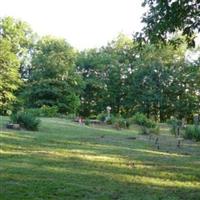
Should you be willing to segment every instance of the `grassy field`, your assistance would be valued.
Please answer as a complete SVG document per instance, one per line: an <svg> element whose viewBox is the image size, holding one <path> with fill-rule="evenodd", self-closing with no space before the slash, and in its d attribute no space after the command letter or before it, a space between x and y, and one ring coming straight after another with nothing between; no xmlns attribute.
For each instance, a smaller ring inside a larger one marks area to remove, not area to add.
<svg viewBox="0 0 200 200"><path fill-rule="evenodd" d="M40 130L38 132L22 131L13 131L2 128L8 119L4 117L1 121L0 140L0 200L44 200L48 199L53 200L126 200L200 200L200 144L189 141L183 141L180 150L176 145L176 139L172 136L168 135L167 127L163 127L161 136L159 136L160 147L159 151L154 144L154 140L147 137L138 135L136 130L120 131L115 130L104 127L88 127L79 125L63 119L42 119Z"/></svg>

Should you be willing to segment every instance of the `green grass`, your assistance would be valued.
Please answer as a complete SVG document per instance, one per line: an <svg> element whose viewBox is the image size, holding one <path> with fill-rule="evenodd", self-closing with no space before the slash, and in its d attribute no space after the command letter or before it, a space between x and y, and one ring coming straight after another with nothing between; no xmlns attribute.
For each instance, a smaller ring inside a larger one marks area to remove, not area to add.
<svg viewBox="0 0 200 200"><path fill-rule="evenodd" d="M149 140L147 136L138 136L136 130L122 131L115 130L105 127L86 127L61 119L55 119L42 119L42 123L39 132L21 131L12 131L1 128L0 133L0 200L7 200L71 200L118 200L200 200L200 144L189 141L184 141L180 149L176 148L176 138L167 134L166 127L159 139L160 143L160 150L156 149L153 139ZM1 127L3 127L8 119L4 117L1 123ZM129 138L133 136L137 136L136 141Z"/></svg>

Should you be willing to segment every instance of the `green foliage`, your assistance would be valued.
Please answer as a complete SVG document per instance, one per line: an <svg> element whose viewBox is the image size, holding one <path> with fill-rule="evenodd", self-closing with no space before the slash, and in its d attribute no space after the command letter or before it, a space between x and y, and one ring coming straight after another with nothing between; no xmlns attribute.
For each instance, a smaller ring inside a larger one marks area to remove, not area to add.
<svg viewBox="0 0 200 200"><path fill-rule="evenodd" d="M144 113L147 116L161 122L165 122L171 115L175 115L180 119L184 117L187 121L192 120L193 114L200 111L199 108L200 97L199 93L200 83L200 60L191 63L185 61L186 43L181 43L175 48L169 42L153 44L145 43L142 48L138 48L138 42L134 41L122 34L102 48L86 50L77 54L75 50L63 39L48 36L40 38L36 44L34 44L32 31L27 24L9 17L4 19L0 19L0 100L1 112L5 113L7 109L15 111L21 109L18 107L33 108L40 108L44 105L48 107L57 106L59 114L75 114L86 117L96 115L106 109L107 105L112 105L111 115L117 116L119 113L125 118L131 117L136 112ZM103 116L97 116L103 121L105 121L107 113ZM151 1L157 7L160 2ZM20 70L22 79L20 80L19 72ZM112 124L112 118L107 122ZM44 115L55 115L47 113ZM23 87L19 86L23 82ZM145 2L149 4L150 0ZM17 106L18 103L23 105Z"/></svg>
<svg viewBox="0 0 200 200"><path fill-rule="evenodd" d="M79 96L81 89L81 77L76 73L74 69L75 53L74 49L63 39L59 39L51 37L44 37L39 40L35 47L32 58L32 69L30 74L29 79L23 91L23 95L26 100L26 106L33 108L39 108L43 106L43 105L51 107L56 106L58 107L58 113L76 113L80 105L80 101Z"/></svg>
<svg viewBox="0 0 200 200"><path fill-rule="evenodd" d="M140 126L140 134L146 135L150 134L150 132L149 128L148 128L144 126Z"/></svg>
<svg viewBox="0 0 200 200"><path fill-rule="evenodd" d="M9 17L0 18L0 33L2 37L3 38L7 40L11 43L12 51L14 53L19 55L17 56L22 56L24 52L29 46L30 45L33 38L33 36L32 31L30 27L27 23L20 20L14 19L13 17L7 16Z"/></svg>
<svg viewBox="0 0 200 200"><path fill-rule="evenodd" d="M171 127L170 132L174 135L176 135L176 132L178 124L178 120L176 118L172 118L167 120L167 125L168 123Z"/></svg>
<svg viewBox="0 0 200 200"><path fill-rule="evenodd" d="M53 106L57 106L58 108L58 112L61 113L76 113L77 110L80 104L80 101L78 96L75 91L77 91L76 90L73 85L70 84L67 80L47 79L41 79L41 80L33 82L28 83L26 88L24 90L24 95L26 99L26 104L28 107L39 108L43 106L44 105L51 107Z"/></svg>
<svg viewBox="0 0 200 200"><path fill-rule="evenodd" d="M36 117L41 117L42 113L41 115L41 109L39 108L32 108L28 109L25 109L25 112L27 112Z"/></svg>
<svg viewBox="0 0 200 200"><path fill-rule="evenodd" d="M38 108L26 109L26 111L37 117L56 117L58 113L58 109L57 106L52 106L52 107L44 105L40 108Z"/></svg>
<svg viewBox="0 0 200 200"><path fill-rule="evenodd" d="M188 120L192 118L192 113L199 109L200 96L197 94L200 87L200 70L198 62L195 64L185 63L185 51L186 49L184 45L176 49L170 45L163 46L149 45L145 45L142 50L136 51L138 58L133 62L135 65L132 72L127 77L128 81L127 85L128 89L127 97L125 98L126 106L129 112L141 112L152 117L157 121L163 122L167 120L170 116L175 115L180 119L184 117Z"/></svg>
<svg viewBox="0 0 200 200"><path fill-rule="evenodd" d="M196 141L200 141L200 126L196 125L189 125L187 126L186 127L185 132L183 136L184 136L185 139L195 139Z"/></svg>
<svg viewBox="0 0 200 200"><path fill-rule="evenodd" d="M33 56L32 63L33 69L31 75L31 80L50 79L59 78L57 79L65 80L68 78L69 74L73 67L75 55L75 52L73 48L63 39L59 39L54 37L47 36L40 39L35 46L35 50Z"/></svg>
<svg viewBox="0 0 200 200"><path fill-rule="evenodd" d="M181 120L179 120L173 117L174 118L171 118L167 120L167 124L169 124L171 128L170 130L173 135L176 135L177 133L177 129L179 128L180 129L182 124Z"/></svg>
<svg viewBox="0 0 200 200"><path fill-rule="evenodd" d="M113 115L110 115L110 117L106 116L104 123L105 121L107 125L111 125L115 123L117 121L117 117Z"/></svg>
<svg viewBox="0 0 200 200"><path fill-rule="evenodd" d="M75 114L67 114L66 117L66 119L73 120L77 117L76 116Z"/></svg>
<svg viewBox="0 0 200 200"><path fill-rule="evenodd" d="M11 121L14 123L20 124L20 126L25 128L25 129L33 131L37 131L38 129L39 123L40 125L40 120L35 117L35 116L28 112L17 112L19 113L15 113L11 115Z"/></svg>
<svg viewBox="0 0 200 200"><path fill-rule="evenodd" d="M132 60L132 51L133 43L131 39L122 34L120 34L117 39L113 41L106 46L99 49L92 49L81 52L78 56L76 64L78 70L82 75L85 82L85 87L82 94L82 101L80 110L82 115L87 116L93 114L97 114L104 110L108 105L112 105L112 113L115 114L119 113L123 107L125 92L128 93L127 87L125 82L125 78L129 72L128 71L128 67Z"/></svg>
<svg viewBox="0 0 200 200"><path fill-rule="evenodd" d="M147 38L152 42L167 40L168 33L173 33L181 30L183 35L186 35L188 44L191 46L195 46L194 39L195 39L194 35L195 31L199 31L199 6L198 1L188 0L181 0L183 1L176 0L172 1L166 0L167 1L155 0L144 0L143 6L148 5L148 9L143 18L142 22L147 23L143 30Z"/></svg>
<svg viewBox="0 0 200 200"><path fill-rule="evenodd" d="M59 107L55 106L50 107L45 105L40 108L41 110L41 114L46 117L55 117L57 115L58 111L58 108Z"/></svg>
<svg viewBox="0 0 200 200"><path fill-rule="evenodd" d="M155 126L157 127L151 128L150 127L149 131L151 134L155 134L156 135L160 134L160 126L158 125Z"/></svg>
<svg viewBox="0 0 200 200"><path fill-rule="evenodd" d="M101 122L105 122L106 118L108 114L106 113L102 113L104 112L101 113L97 115L97 119L101 121Z"/></svg>
<svg viewBox="0 0 200 200"><path fill-rule="evenodd" d="M8 17L0 18L0 33L1 39L5 39L6 40L10 43L11 51L14 54L19 58L20 64L19 71L22 78L28 78L30 70L31 70L30 61L31 53L32 51L35 38L35 35L30 27L27 23L9 16Z"/></svg>
<svg viewBox="0 0 200 200"><path fill-rule="evenodd" d="M96 118L98 117L94 114L92 115L91 116L90 114L89 119L94 120L98 119ZM100 119L100 121L101 121L101 120Z"/></svg>
<svg viewBox="0 0 200 200"><path fill-rule="evenodd" d="M4 115L7 109L11 109L11 104L14 102L15 98L14 92L19 88L21 82L19 74L19 61L17 57L12 51L11 43L7 40L6 39L2 39L0 35L0 109L0 113Z"/></svg>
<svg viewBox="0 0 200 200"><path fill-rule="evenodd" d="M85 122L85 125L89 126L91 123L89 118L86 118L84 124Z"/></svg>
<svg viewBox="0 0 200 200"><path fill-rule="evenodd" d="M120 117L115 117L117 118L114 118L113 122L114 120L114 126L118 128L125 128L125 129L129 128L129 124L130 125L128 121L128 120L125 119Z"/></svg>
<svg viewBox="0 0 200 200"><path fill-rule="evenodd" d="M153 120L149 119L142 113L136 113L132 118L132 119L134 123L139 125L141 130L141 134L148 134L152 133L155 134L159 134L159 128Z"/></svg>
<svg viewBox="0 0 200 200"><path fill-rule="evenodd" d="M154 128L156 127L156 123L150 119L147 118L144 114L140 113L136 113L133 117L133 119L134 123L147 128Z"/></svg>

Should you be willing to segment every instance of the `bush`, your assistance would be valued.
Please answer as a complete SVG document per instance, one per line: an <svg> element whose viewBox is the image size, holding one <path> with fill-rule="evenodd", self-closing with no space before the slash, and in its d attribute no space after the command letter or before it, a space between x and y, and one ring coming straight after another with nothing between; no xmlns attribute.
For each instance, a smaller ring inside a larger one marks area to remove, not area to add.
<svg viewBox="0 0 200 200"><path fill-rule="evenodd" d="M132 117L134 123L139 125L142 126L146 127L147 128L154 128L156 127L156 123L153 121L147 118L144 114L140 113L136 113L133 117L133 119Z"/></svg>
<svg viewBox="0 0 200 200"><path fill-rule="evenodd" d="M85 125L89 126L90 124L90 119L87 118L85 121Z"/></svg>
<svg viewBox="0 0 200 200"><path fill-rule="evenodd" d="M97 118L97 116L93 114L94 115L90 115L89 118L89 119L94 120L98 119Z"/></svg>
<svg viewBox="0 0 200 200"><path fill-rule="evenodd" d="M52 106L52 107L44 105L39 109L41 109L41 113L43 116L44 117L56 117L56 116L58 112L58 107L56 106Z"/></svg>
<svg viewBox="0 0 200 200"><path fill-rule="evenodd" d="M118 118L113 118L113 123L116 128L129 128L130 124L128 120L120 117Z"/></svg>
<svg viewBox="0 0 200 200"><path fill-rule="evenodd" d="M57 113L55 117L59 118L64 119L66 118L66 114L58 113Z"/></svg>
<svg viewBox="0 0 200 200"><path fill-rule="evenodd" d="M170 125L171 129L170 127L170 132L174 135L178 134L177 133L177 129L180 128L182 123L181 120L179 120L175 118L170 118L172 119L167 120L167 124Z"/></svg>
<svg viewBox="0 0 200 200"><path fill-rule="evenodd" d="M196 141L200 141L200 126L195 125L191 125L186 127L184 135L183 135L185 139L195 139Z"/></svg>
<svg viewBox="0 0 200 200"><path fill-rule="evenodd" d="M140 129L141 130L140 134L144 134L145 135L150 134L150 132L149 128L145 127L146 126L141 126Z"/></svg>
<svg viewBox="0 0 200 200"><path fill-rule="evenodd" d="M44 105L40 108L38 108L26 109L26 112L31 113L33 116L38 117L56 117L58 113L58 107L56 106L52 106L52 107Z"/></svg>
<svg viewBox="0 0 200 200"><path fill-rule="evenodd" d="M101 121L101 122L105 122L106 120L107 114L105 113L99 113L101 114L97 115L97 119Z"/></svg>
<svg viewBox="0 0 200 200"><path fill-rule="evenodd" d="M159 128L153 120L147 118L144 114L140 113L136 113L132 118L133 123L134 123L140 126L141 130L141 133L144 134L151 134L149 133L158 134L159 132Z"/></svg>
<svg viewBox="0 0 200 200"><path fill-rule="evenodd" d="M33 108L29 109L25 109L25 112L27 112L36 117L41 117L41 109L39 108Z"/></svg>
<svg viewBox="0 0 200 200"><path fill-rule="evenodd" d="M38 130L38 125L39 127L40 120L35 117L35 116L28 112L18 112L18 113L11 115L11 121L14 123L20 124L20 126L25 128L25 129L34 131Z"/></svg>
<svg viewBox="0 0 200 200"><path fill-rule="evenodd" d="M109 119L106 119L106 124L111 125L115 123L116 119L112 114Z"/></svg>
<svg viewBox="0 0 200 200"><path fill-rule="evenodd" d="M150 128L149 131L151 133L157 135L160 133L160 126L157 125L155 128Z"/></svg>
<svg viewBox="0 0 200 200"><path fill-rule="evenodd" d="M111 114L109 119L106 118L108 118L108 114L106 113L100 113L97 117L97 119L101 121L102 122L106 122L106 124L110 125L115 123L115 119L116 120L114 116L112 115Z"/></svg>
<svg viewBox="0 0 200 200"><path fill-rule="evenodd" d="M71 120L75 120L76 119L76 115L74 114L68 114L66 117L66 119Z"/></svg>

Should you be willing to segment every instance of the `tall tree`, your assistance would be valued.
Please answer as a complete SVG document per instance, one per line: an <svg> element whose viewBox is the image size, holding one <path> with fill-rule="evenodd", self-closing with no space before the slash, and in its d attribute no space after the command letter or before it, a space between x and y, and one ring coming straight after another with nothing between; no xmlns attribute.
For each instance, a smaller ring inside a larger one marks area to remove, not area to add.
<svg viewBox="0 0 200 200"><path fill-rule="evenodd" d="M128 81L127 79L129 74L132 69L132 63L135 58L134 51L132 50L136 47L134 43L130 38L123 34L119 34L117 38L110 43L109 43L105 49L106 52L111 55L111 63L108 69L107 70L107 78L106 82L107 86L107 101L109 105L112 105L112 112L114 113L127 114L126 110L125 109L125 100L128 93Z"/></svg>
<svg viewBox="0 0 200 200"><path fill-rule="evenodd" d="M94 49L82 52L79 54L77 62L77 69L82 75L86 85L82 97L82 104L81 109L83 114L87 116L91 114L97 114L103 111L105 111L107 106L111 106L114 114L124 112L124 102L125 96L128 91L126 88L127 74L131 68L130 63L133 57L132 52L133 44L132 40L123 34L119 34L118 37L107 45L99 49Z"/></svg>
<svg viewBox="0 0 200 200"><path fill-rule="evenodd" d="M26 94L27 100L27 105L31 107L41 107L42 105L46 105L51 106L55 105L59 108L59 112L66 113L76 112L79 105L79 95L80 89L78 88L80 80L80 77L76 74L74 69L75 53L74 49L63 39L58 39L50 36L46 36L39 40L36 46L33 54L32 63L32 69L28 83L24 93Z"/></svg>
<svg viewBox="0 0 200 200"><path fill-rule="evenodd" d="M105 53L102 49L92 49L81 52L78 56L76 64L77 71L82 75L85 85L85 87L81 96L81 110L80 108L81 115L88 116L92 114L97 114L104 110L106 106L105 100L106 82L105 84L106 73L106 69L107 67L110 63L110 55Z"/></svg>
<svg viewBox="0 0 200 200"><path fill-rule="evenodd" d="M20 67L19 71L21 75L22 78L27 78L28 75L30 70L30 58L33 46L34 41L36 38L36 34L34 34L32 30L28 24L27 23L17 19L15 19L12 17L3 17L5 18L0 18L0 36L10 42L11 46L11 51L16 55L20 62Z"/></svg>
<svg viewBox="0 0 200 200"><path fill-rule="evenodd" d="M199 64L189 63L185 62L185 47L176 49L171 45L167 45L158 47L158 45L147 45L139 52L137 60L132 64L135 65L134 71L128 76L129 82L129 94L127 97L127 104L129 108L133 108L129 112L142 112L146 114L150 117L151 116L158 120L164 121L171 116L175 116L179 118L184 117L190 119L195 110L198 110L199 102L199 95L198 91L199 83L198 78L200 74L199 71Z"/></svg>
<svg viewBox="0 0 200 200"><path fill-rule="evenodd" d="M18 72L19 68L19 60L18 60L16 55L12 52L12 47L10 42L5 39L1 38L0 39L0 112L1 114L5 114L6 110L10 109L11 104L15 99L14 91L15 92L16 91L20 84L20 77Z"/></svg>

